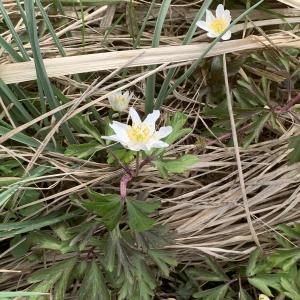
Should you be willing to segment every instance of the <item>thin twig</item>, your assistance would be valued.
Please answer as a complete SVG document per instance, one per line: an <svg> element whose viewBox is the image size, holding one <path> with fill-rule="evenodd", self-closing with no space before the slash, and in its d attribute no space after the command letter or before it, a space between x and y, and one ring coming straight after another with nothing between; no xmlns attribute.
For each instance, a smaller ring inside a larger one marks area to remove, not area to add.
<svg viewBox="0 0 300 300"><path fill-rule="evenodd" d="M224 77L226 92L227 103L231 126L232 132L232 137L234 145L236 159L238 170L240 184L242 195L245 210L247 221L248 222L253 239L258 247L261 248L261 246L254 228L252 223L251 216L249 208L247 196L244 179L241 161L238 142L237 133L234 118L231 95L229 87L228 78L226 59L226 54L223 54L223 65Z"/></svg>

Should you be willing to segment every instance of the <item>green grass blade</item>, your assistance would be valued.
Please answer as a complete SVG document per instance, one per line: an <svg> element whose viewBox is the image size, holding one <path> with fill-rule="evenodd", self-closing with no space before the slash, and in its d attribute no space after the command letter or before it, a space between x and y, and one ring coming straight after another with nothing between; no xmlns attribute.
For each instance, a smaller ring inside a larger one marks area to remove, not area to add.
<svg viewBox="0 0 300 300"><path fill-rule="evenodd" d="M30 147L37 148L41 145L41 144L42 143L37 140L22 133L16 133L11 139L15 141ZM8 127L1 126L0 124L0 136L1 136L11 131L13 128L6 126ZM49 143L46 147L47 150L50 151L59 151L60 149L53 148L55 147ZM2 121L1 123L3 123Z"/></svg>
<svg viewBox="0 0 300 300"><path fill-rule="evenodd" d="M40 81L40 88L42 88L51 109L61 106L56 99L56 98L52 89L50 81L47 74L41 53L38 39L36 23L34 6L32 1L25 1L25 11L27 19L27 25L28 25L27 29L29 36L31 46L35 63L37 75ZM69 143L76 143L76 140L73 135L67 124L62 124L61 127L64 134ZM56 118L59 120L63 117L63 112L55 113ZM40 100L43 101L43 98Z"/></svg>
<svg viewBox="0 0 300 300"><path fill-rule="evenodd" d="M58 49L61 56L66 56L66 54L60 41L57 36L49 18L43 7L43 6L40 1L41 0L36 0L36 4L43 18L55 44Z"/></svg>
<svg viewBox="0 0 300 300"><path fill-rule="evenodd" d="M0 292L0 298L7 298L24 297L37 296L46 295L50 295L49 293L35 292L18 291L16 292L2 291L4 292Z"/></svg>
<svg viewBox="0 0 300 300"><path fill-rule="evenodd" d="M0 36L0 48L1 48L5 49L8 54L17 62L24 62L25 60L22 56L18 54L18 52L14 50L14 48L3 39L1 35Z"/></svg>
<svg viewBox="0 0 300 300"><path fill-rule="evenodd" d="M160 39L161 33L165 19L171 3L171 0L164 0L162 4L161 5L158 15L156 24L153 36L152 47L154 48L159 46ZM156 78L156 74L150 75L147 80L146 89L145 111L146 113L150 113L153 111L154 103L155 90ZM150 66L149 71L153 70L156 66Z"/></svg>
<svg viewBox="0 0 300 300"><path fill-rule="evenodd" d="M149 18L155 5L156 1L157 0L152 0L151 4L145 17L141 27L134 42L133 47L135 49L139 47L140 45L140 40L143 33L147 24Z"/></svg>
<svg viewBox="0 0 300 300"><path fill-rule="evenodd" d="M2 209L7 203L12 196L18 191L20 187L29 182L34 181L39 177L47 173L51 170L49 167L47 167L41 166L43 167L39 167L33 170L32 174L28 176L28 175L24 178L23 178L19 181L13 184L6 190L0 193L0 209Z"/></svg>
<svg viewBox="0 0 300 300"><path fill-rule="evenodd" d="M78 216L81 212L81 210L77 210L71 213L65 213L58 215L56 214L58 213L51 214L47 216L43 216L29 221L23 222L19 222L18 224L19 228L15 230L9 229L11 228L7 225L11 225L15 226L17 223L7 224L0 224L0 238L9 238L17 235L20 234L33 231L38 229L56 224ZM6 225L5 226L2 230L2 225Z"/></svg>
<svg viewBox="0 0 300 300"><path fill-rule="evenodd" d="M211 4L213 0L205 0L196 15L184 39L182 44L185 45L190 43L195 32L197 28L196 24L198 20L201 20L204 14ZM167 75L160 90L157 100L155 104L155 109L159 109L167 95L170 82L172 79L176 71L176 67L168 70Z"/></svg>
<svg viewBox="0 0 300 300"><path fill-rule="evenodd" d="M126 3L133 0L59 0L62 5L68 5L72 6L80 4L79 3L79 1L81 1L84 6L96 6L111 5L118 4L123 2ZM53 0L42 0L43 3L48 4L53 2Z"/></svg>
<svg viewBox="0 0 300 300"><path fill-rule="evenodd" d="M24 107L23 105L17 98L7 85L0 79L0 95L3 94L14 106L19 112L24 119L28 122L32 120L32 117ZM32 127L36 130L39 130L40 127L36 124L35 123Z"/></svg>
<svg viewBox="0 0 300 300"><path fill-rule="evenodd" d="M33 103L32 94L31 94L17 84L12 84L9 86L11 90L20 102L21 100L23 104L26 108L32 118L35 118L41 115L40 111L36 108Z"/></svg>
<svg viewBox="0 0 300 300"><path fill-rule="evenodd" d="M253 10L265 1L261 0L255 4L245 11L238 17L216 38L207 48L196 61L194 61L190 67L188 69L181 77L177 79L173 85L168 91L167 95L171 94L176 88L193 73L198 66L199 64L202 60L209 52L221 39L223 35L242 19L246 16Z"/></svg>
<svg viewBox="0 0 300 300"><path fill-rule="evenodd" d="M17 45L19 49L19 50L22 54L24 60L30 60L30 58L25 49L22 42L13 25L5 9L2 1L0 1L0 11L5 22L9 29L11 34L12 34L13 38Z"/></svg>

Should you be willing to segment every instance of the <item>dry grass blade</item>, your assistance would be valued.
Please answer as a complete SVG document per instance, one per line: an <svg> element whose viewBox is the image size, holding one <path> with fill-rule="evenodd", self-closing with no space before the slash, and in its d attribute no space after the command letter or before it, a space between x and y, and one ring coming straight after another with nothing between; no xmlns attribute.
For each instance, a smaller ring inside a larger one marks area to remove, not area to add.
<svg viewBox="0 0 300 300"><path fill-rule="evenodd" d="M300 9L300 4L299 0L276 0L287 5L291 6L295 8Z"/></svg>
<svg viewBox="0 0 300 300"><path fill-rule="evenodd" d="M191 61L196 60L207 47L209 43L203 43L196 45L170 46L138 50L132 50L117 52L93 54L49 59L44 59L46 70L49 77L57 77L67 75L113 69L121 67L129 60L135 57L140 53L144 52L140 57L131 63L128 67L132 67L149 65L167 63L173 63L185 61ZM228 41L217 44L209 53L207 57L216 56L225 53L229 53L263 48L270 45L270 42L261 37L255 36L251 36L245 39ZM33 62L23 62L0 66L0 78L8 84L13 83L18 83L37 79ZM300 48L300 39L286 34L282 33L268 36L273 45L280 47L293 47Z"/></svg>

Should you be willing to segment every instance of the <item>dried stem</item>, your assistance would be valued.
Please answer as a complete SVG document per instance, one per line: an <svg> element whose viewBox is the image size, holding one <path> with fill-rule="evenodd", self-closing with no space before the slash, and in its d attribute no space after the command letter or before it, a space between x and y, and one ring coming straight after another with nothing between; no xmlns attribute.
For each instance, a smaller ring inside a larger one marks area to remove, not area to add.
<svg viewBox="0 0 300 300"><path fill-rule="evenodd" d="M249 208L244 178L241 161L238 142L237 134L232 105L232 101L229 87L227 69L226 56L224 53L223 58L224 80L225 82L226 94L228 110L230 118L231 127L232 131L232 135L234 146L236 159L238 170L240 184L244 205L247 221L248 222L253 239L257 245L257 246L261 248L261 246L251 220L251 214Z"/></svg>

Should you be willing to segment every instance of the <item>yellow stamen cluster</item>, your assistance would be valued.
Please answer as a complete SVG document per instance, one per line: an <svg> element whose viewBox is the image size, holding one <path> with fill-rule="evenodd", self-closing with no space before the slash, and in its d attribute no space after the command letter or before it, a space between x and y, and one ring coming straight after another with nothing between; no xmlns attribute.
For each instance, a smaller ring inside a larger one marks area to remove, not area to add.
<svg viewBox="0 0 300 300"><path fill-rule="evenodd" d="M118 102L123 104L123 103L127 102L127 100L124 96L123 98L123 95L117 95L116 97L115 95L117 102L118 100Z"/></svg>
<svg viewBox="0 0 300 300"><path fill-rule="evenodd" d="M148 141L150 139L151 135L151 131L149 127L147 125L143 124L139 124L137 125L129 126L129 128L127 132L128 134L128 136L132 142L137 143L144 143Z"/></svg>
<svg viewBox="0 0 300 300"><path fill-rule="evenodd" d="M227 25L226 21L222 18L218 18L211 22L210 27L215 33L219 34L223 32L227 27Z"/></svg>

